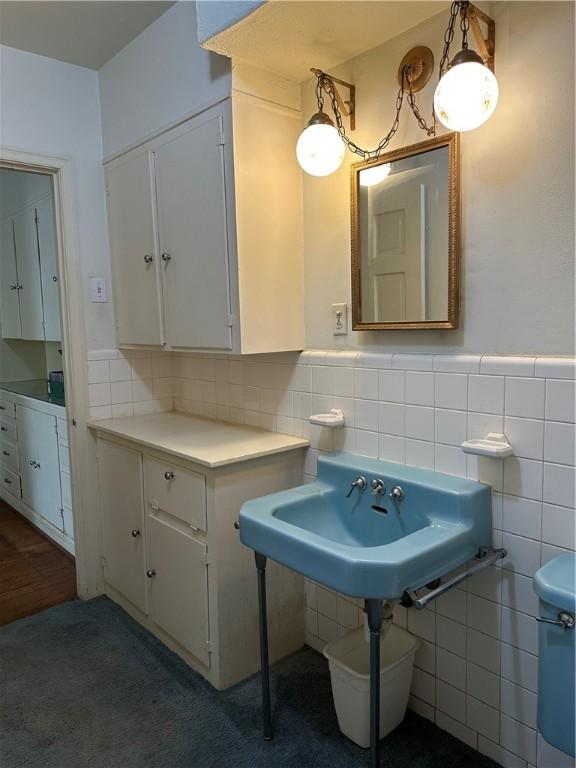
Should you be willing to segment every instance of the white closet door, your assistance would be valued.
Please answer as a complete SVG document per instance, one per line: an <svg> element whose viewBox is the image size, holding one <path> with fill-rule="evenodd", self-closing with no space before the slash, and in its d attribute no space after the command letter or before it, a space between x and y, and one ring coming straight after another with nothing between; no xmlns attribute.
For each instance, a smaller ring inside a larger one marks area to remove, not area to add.
<svg viewBox="0 0 576 768"><path fill-rule="evenodd" d="M60 299L58 277L57 254L57 245L54 214L54 205L53 198L51 197L36 206L41 277L45 337L47 341L61 341Z"/></svg>
<svg viewBox="0 0 576 768"><path fill-rule="evenodd" d="M31 208L13 218L17 269L20 287L20 311L22 331L22 339L31 340L44 340L43 309L37 231L35 219L35 209Z"/></svg>
<svg viewBox="0 0 576 768"><path fill-rule="evenodd" d="M168 257L161 264L167 344L175 347L231 349L231 329L227 323L230 310L225 188L224 148L222 144L223 117L218 116L200 119L185 132L161 146L156 153L157 198L160 251Z"/></svg>
<svg viewBox="0 0 576 768"><path fill-rule="evenodd" d="M157 256L155 244L153 179L152 172L153 156L148 150L107 169L108 207L118 341L122 344L160 345L163 341L161 329Z"/></svg>
<svg viewBox="0 0 576 768"><path fill-rule="evenodd" d="M0 330L2 338L21 338L22 334L19 301L18 280L14 242L13 221L9 219L4 221L1 229L0 252Z"/></svg>
<svg viewBox="0 0 576 768"><path fill-rule="evenodd" d="M22 488L22 498L24 503L61 531L63 530L63 522L57 435L56 430L56 417L17 404L18 445Z"/></svg>

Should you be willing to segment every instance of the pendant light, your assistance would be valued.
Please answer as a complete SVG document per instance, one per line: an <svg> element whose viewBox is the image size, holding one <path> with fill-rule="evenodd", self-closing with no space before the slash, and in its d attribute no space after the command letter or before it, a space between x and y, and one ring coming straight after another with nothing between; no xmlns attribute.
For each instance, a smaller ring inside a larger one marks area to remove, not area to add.
<svg viewBox="0 0 576 768"><path fill-rule="evenodd" d="M438 83L434 96L434 109L436 117L448 129L460 132L470 131L483 125L492 115L498 102L499 87L495 76L479 54L468 48L467 34L472 18L476 19L476 9L472 9L468 2L454 3L449 29L453 31L456 14L461 12L462 48L452 60Z"/></svg>
<svg viewBox="0 0 576 768"><path fill-rule="evenodd" d="M313 176L326 176L332 174L339 168L343 161L345 153L345 146L332 120L322 111L318 111L310 120L298 139L296 151L298 161L304 171Z"/></svg>

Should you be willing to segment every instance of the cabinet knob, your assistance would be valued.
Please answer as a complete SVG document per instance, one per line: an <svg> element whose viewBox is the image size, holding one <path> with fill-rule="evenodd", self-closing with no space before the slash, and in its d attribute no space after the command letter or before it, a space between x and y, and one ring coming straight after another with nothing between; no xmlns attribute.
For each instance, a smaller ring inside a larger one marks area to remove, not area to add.
<svg viewBox="0 0 576 768"><path fill-rule="evenodd" d="M12 483L10 479L6 478L4 478L4 482L7 484L11 485Z"/></svg>
<svg viewBox="0 0 576 768"><path fill-rule="evenodd" d="M9 457L11 455L9 451L3 450L3 455Z"/></svg>
<svg viewBox="0 0 576 768"><path fill-rule="evenodd" d="M166 252L165 252L161 254L161 256L162 260L166 263L170 262L171 258L172 258L170 254Z"/></svg>
<svg viewBox="0 0 576 768"><path fill-rule="evenodd" d="M149 254L145 254L144 257L144 261L147 265L148 264L152 263L153 259L153 256Z"/></svg>
<svg viewBox="0 0 576 768"><path fill-rule="evenodd" d="M33 460L30 460L29 463L30 466L34 467L35 463Z"/></svg>
<svg viewBox="0 0 576 768"><path fill-rule="evenodd" d="M155 569L150 569L146 571L146 574L148 578L153 578L156 574L156 573Z"/></svg>
<svg viewBox="0 0 576 768"><path fill-rule="evenodd" d="M141 535L141 531L138 529L133 529L131 532L131 536L134 538L136 538L140 536Z"/></svg>
<svg viewBox="0 0 576 768"><path fill-rule="evenodd" d="M240 528L240 524L239 520L236 520L233 525L234 525L235 530L237 530L237 532Z"/></svg>
<svg viewBox="0 0 576 768"><path fill-rule="evenodd" d="M174 475L175 476L173 471L166 471L164 474L165 479L168 481L174 479Z"/></svg>
<svg viewBox="0 0 576 768"><path fill-rule="evenodd" d="M6 411L6 407L2 405L0 405L0 410L4 411L5 409Z"/></svg>
<svg viewBox="0 0 576 768"><path fill-rule="evenodd" d="M5 432L7 432L8 431L6 427L5 426L1 426L0 429L0 431Z"/></svg>
<svg viewBox="0 0 576 768"><path fill-rule="evenodd" d="M18 290L18 285L11 285L9 289L13 291Z"/></svg>

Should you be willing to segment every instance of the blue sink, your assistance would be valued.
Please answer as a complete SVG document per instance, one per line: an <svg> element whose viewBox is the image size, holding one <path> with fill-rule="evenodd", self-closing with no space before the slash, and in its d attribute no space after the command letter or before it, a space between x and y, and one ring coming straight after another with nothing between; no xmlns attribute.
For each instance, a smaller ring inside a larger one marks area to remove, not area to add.
<svg viewBox="0 0 576 768"><path fill-rule="evenodd" d="M401 598L405 590L420 587L447 573L477 554L480 548L491 546L491 488L481 483L435 472L345 453L320 456L318 460L318 479L313 483L246 502L240 511L240 539L246 546L312 579L350 596L391 600ZM371 480L379 478L386 482L386 494L379 496L371 494ZM355 487L346 499L352 483L359 476L365 476L368 487L363 490ZM390 492L395 485L401 486L405 497L400 501L391 499Z"/></svg>

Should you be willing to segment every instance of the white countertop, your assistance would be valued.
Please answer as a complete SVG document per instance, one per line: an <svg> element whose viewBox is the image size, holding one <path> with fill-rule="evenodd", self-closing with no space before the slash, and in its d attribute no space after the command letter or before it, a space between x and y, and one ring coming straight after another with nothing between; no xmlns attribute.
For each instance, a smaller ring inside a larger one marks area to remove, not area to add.
<svg viewBox="0 0 576 768"><path fill-rule="evenodd" d="M292 450L304 448L309 445L307 440L252 427L216 421L173 412L92 421L87 424L93 429L138 443L208 467L216 467Z"/></svg>

